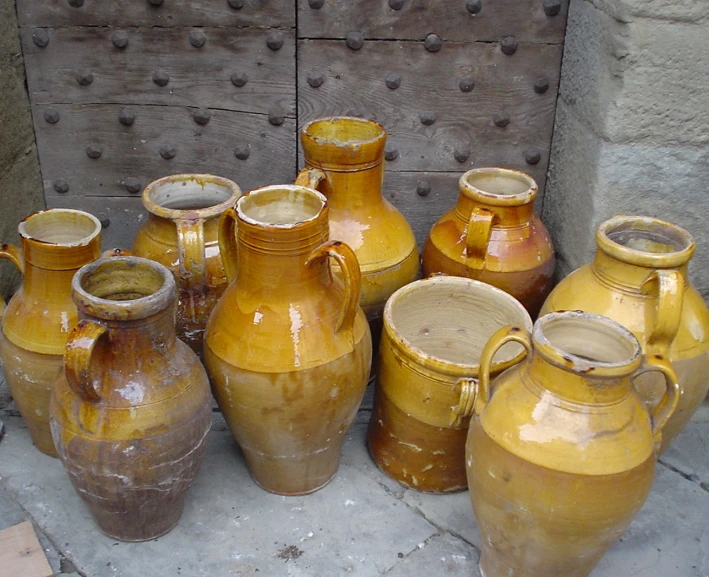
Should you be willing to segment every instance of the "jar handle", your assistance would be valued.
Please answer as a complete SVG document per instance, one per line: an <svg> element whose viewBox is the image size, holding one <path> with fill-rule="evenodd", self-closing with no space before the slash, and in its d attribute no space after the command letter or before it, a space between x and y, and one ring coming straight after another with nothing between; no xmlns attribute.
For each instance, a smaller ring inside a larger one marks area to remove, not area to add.
<svg viewBox="0 0 709 577"><path fill-rule="evenodd" d="M24 275L24 265L21 254L21 249L15 245L9 244L2 244L0 247L0 259L6 259L11 261L19 270Z"/></svg>
<svg viewBox="0 0 709 577"><path fill-rule="evenodd" d="M480 415L489 401L491 396L490 372L493 359L498 350L505 344L513 341L523 345L528 355L532 354L531 336L526 330L513 326L507 326L499 329L490 337L482 352L479 364L479 379L465 378L458 379L455 385L460 385L461 389L458 405L454 407L450 425L455 428L460 428L468 417L474 415Z"/></svg>
<svg viewBox="0 0 709 577"><path fill-rule="evenodd" d="M652 430L655 443L659 446L662 436L662 430L675 411L681 394L681 390L676 373L671 363L662 356L654 354L645 356L645 363L632 376L633 380L643 373L654 371L660 371L665 377L666 388L665 393L659 403L655 408L651 415Z"/></svg>
<svg viewBox="0 0 709 577"><path fill-rule="evenodd" d="M295 181L296 185L307 187L321 192L320 187L327 179L326 173L320 169L314 168L304 168L299 173Z"/></svg>
<svg viewBox="0 0 709 577"><path fill-rule="evenodd" d="M354 252L347 244L336 240L332 240L324 243L312 251L305 262L305 266L310 266L314 263L320 262L329 257L334 258L341 268L345 291L344 305L335 327L336 332L343 330L352 332L359 306L361 286L361 273L358 261Z"/></svg>
<svg viewBox="0 0 709 577"><path fill-rule="evenodd" d="M220 253L227 278L230 283L236 278L237 264L237 247L236 238L237 216L235 209L230 206L222 215L219 221L218 240Z"/></svg>
<svg viewBox="0 0 709 577"><path fill-rule="evenodd" d="M489 242L493 225L499 220L495 212L484 208L477 207L472 210L468 224L466 234L466 264L471 267L477 269L483 269L485 264Z"/></svg>
<svg viewBox="0 0 709 577"><path fill-rule="evenodd" d="M643 282L643 289L647 285L656 282L658 287L657 295L656 316L654 327L647 340L647 352L654 354L669 355L669 349L676 336L680 325L683 302L684 286L684 277L678 270L656 270Z"/></svg>
<svg viewBox="0 0 709 577"><path fill-rule="evenodd" d="M99 339L109 330L104 326L90 321L82 320L77 325L69 336L65 349L64 357L65 373L68 383L74 392L85 401L92 402L99 401L101 398L91 379L91 361L94 349Z"/></svg>
<svg viewBox="0 0 709 577"><path fill-rule="evenodd" d="M178 266L179 278L183 287L195 288L205 283L205 256L203 219L197 218L185 218L175 221L177 233Z"/></svg>

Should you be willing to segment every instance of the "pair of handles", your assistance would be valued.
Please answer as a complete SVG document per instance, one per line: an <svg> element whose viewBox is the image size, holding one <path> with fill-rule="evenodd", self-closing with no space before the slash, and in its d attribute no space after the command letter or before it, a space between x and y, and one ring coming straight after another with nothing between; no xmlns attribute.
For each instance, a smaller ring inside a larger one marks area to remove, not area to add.
<svg viewBox="0 0 709 577"><path fill-rule="evenodd" d="M517 342L523 346L528 357L533 354L533 347L530 333L520 328L507 326L495 332L483 349L479 366L479 379L465 378L458 379L457 384L461 389L458 405L454 407L451 417L451 427L460 428L468 417L480 415L490 401L492 394L490 372L493 359L498 350L508 342ZM660 442L662 429L675 411L680 397L680 389L677 376L670 362L660 355L649 355L645 356L643 365L630 376L631 382L645 372L659 371L665 378L665 392L660 402L651 413L652 432L656 443Z"/></svg>

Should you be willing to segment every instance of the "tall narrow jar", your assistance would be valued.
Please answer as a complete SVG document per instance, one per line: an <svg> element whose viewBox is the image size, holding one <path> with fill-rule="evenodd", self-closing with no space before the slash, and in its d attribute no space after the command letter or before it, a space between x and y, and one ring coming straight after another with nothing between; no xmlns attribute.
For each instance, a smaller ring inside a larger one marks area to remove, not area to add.
<svg viewBox="0 0 709 577"><path fill-rule="evenodd" d="M52 434L61 460L76 490L89 507L100 529L109 536L124 541L141 541L155 538L169 531L180 519L187 493L199 469L211 423L211 398L207 376L195 353L175 336L176 286L171 272L159 263L136 257L117 257L97 261L80 269L73 280L73 295L81 320L70 336L65 351L65 378L58 381L52 400Z"/></svg>
<svg viewBox="0 0 709 577"><path fill-rule="evenodd" d="M360 270L352 249L340 241L328 241L328 209L325 197L312 189L291 185L265 187L246 194L221 219L220 242L227 272L232 281L210 317L205 336L205 359L212 381L214 394L231 430L243 451L253 479L267 491L289 495L311 493L328 483L338 470L341 446L363 398L371 363L371 339L367 321L359 305ZM330 257L339 264L343 281L331 274Z"/></svg>
<svg viewBox="0 0 709 577"><path fill-rule="evenodd" d="M68 336L77 323L77 311L71 297L71 280L78 269L98 258L101 250L101 223L92 215L81 211L66 209L51 209L29 215L18 226L22 249L8 244L0 246L0 258L10 259L23 273L24 281L22 287L11 298L2 317L2 329L0 333L0 353L3 367L10 391L38 449L52 456L57 456L49 426L49 409L52 389L63 368L63 355Z"/></svg>

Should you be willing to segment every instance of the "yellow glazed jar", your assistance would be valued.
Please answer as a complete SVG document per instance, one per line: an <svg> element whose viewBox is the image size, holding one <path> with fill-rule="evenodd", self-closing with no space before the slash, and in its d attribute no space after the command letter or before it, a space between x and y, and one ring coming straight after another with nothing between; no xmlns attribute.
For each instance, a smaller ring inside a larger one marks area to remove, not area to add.
<svg viewBox="0 0 709 577"><path fill-rule="evenodd" d="M212 310L228 283L219 251L218 234L218 221L223 212L233 206L241 194L240 188L230 180L217 176L197 174L178 174L159 179L149 184L143 191L142 201L149 214L147 220L138 231L131 250L133 255L153 260L167 266L175 275L178 285L177 335L197 353L202 354L204 328Z"/></svg>
<svg viewBox="0 0 709 577"><path fill-rule="evenodd" d="M31 214L20 223L18 229L21 240L21 248L5 244L0 247L0 257L12 261L23 273L23 285L11 298L2 317L0 336L0 352L3 367L10 391L38 449L52 456L57 456L49 425L49 411L52 388L63 369L63 355L68 336L77 323L77 311L71 297L71 281L78 268L99 258L101 250L101 223L92 215L81 211L66 209L51 209Z"/></svg>
<svg viewBox="0 0 709 577"><path fill-rule="evenodd" d="M687 265L695 250L695 244L689 233L677 225L655 218L631 216L617 216L601 223L596 233L597 252L592 262L580 268L560 282L545 302L542 313L560 310L581 310L610 317L630 330L639 341L645 354L659 354L671 360L677 373L682 393L677 409L665 428L661 452L667 448L689 421L709 391L709 308L687 278ZM651 408L662 396L663 387L656 375L647 375L636 382L640 393Z"/></svg>
<svg viewBox="0 0 709 577"><path fill-rule="evenodd" d="M371 339L368 324L359 304L360 272L355 254L342 241L328 241L328 210L326 198L314 190L295 185L262 187L244 196L221 218L220 243L227 273L232 281L211 314L205 334L205 361L212 380L213 392L227 422L242 449L254 481L268 491L288 495L311 493L328 483L338 470L341 446L363 398L371 365ZM329 257L339 263L344 283L331 273Z"/></svg>
<svg viewBox="0 0 709 577"><path fill-rule="evenodd" d="M645 501L651 489L662 429L676 407L680 390L670 363L658 356L647 357L644 366L640 346L631 333L610 319L585 313L567 312L545 315L536 322L532 334L518 327L505 327L492 336L481 355L479 384L471 384L456 412L458 416L473 413L466 446L466 459L470 495L482 542L480 569L484 577L587 577L604 554L623 533ZM647 369L663 373L666 393L651 416L631 383L635 377ZM527 349L527 359L490 382L490 364L499 347L510 342L520 343Z"/></svg>

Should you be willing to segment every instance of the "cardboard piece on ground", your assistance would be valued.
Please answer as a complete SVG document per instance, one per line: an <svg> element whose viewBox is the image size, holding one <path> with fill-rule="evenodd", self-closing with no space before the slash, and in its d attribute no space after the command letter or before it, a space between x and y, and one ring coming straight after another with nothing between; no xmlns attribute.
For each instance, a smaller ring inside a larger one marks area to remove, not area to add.
<svg viewBox="0 0 709 577"><path fill-rule="evenodd" d="M47 560L31 523L27 521L0 531L0 577L52 577L53 572Z"/></svg>

